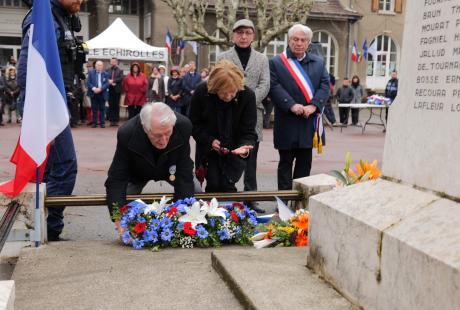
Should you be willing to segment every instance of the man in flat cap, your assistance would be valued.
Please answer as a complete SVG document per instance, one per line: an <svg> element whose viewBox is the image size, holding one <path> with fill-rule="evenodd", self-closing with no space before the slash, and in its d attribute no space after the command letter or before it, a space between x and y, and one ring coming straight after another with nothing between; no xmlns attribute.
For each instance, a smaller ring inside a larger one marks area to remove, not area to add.
<svg viewBox="0 0 460 310"><path fill-rule="evenodd" d="M245 171L244 180L244 191L257 191L257 180L256 176L257 164L257 155L260 141L262 140L263 116L264 109L262 101L268 94L270 87L270 75L268 59L265 55L253 49L250 44L254 41L255 29L253 22L247 19L241 19L236 22L233 27L233 33L232 38L234 46L222 54L218 55L217 60L226 59L232 61L244 74L244 79L245 85L254 91L256 96L257 118L256 127L256 131L258 138L253 150L250 153ZM264 213L265 211L257 207L256 203L248 203L251 208L260 213Z"/></svg>

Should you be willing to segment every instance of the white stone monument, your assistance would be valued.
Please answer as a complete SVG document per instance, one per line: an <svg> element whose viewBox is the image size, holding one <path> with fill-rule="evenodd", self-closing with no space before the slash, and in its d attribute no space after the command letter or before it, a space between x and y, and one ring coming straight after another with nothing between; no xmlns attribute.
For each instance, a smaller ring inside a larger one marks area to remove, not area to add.
<svg viewBox="0 0 460 310"><path fill-rule="evenodd" d="M395 103L391 108L384 153L383 168L385 176L460 199L460 118L460 1L419 0L417 1L408 1L406 7L403 51L400 66L399 92Z"/></svg>
<svg viewBox="0 0 460 310"><path fill-rule="evenodd" d="M460 309L460 96L460 0L407 0L405 11L404 39L400 64L398 96L390 109L389 120L384 153L383 173L386 179L366 182L310 197L310 221L308 266L321 275L340 292L356 304L366 309Z"/></svg>

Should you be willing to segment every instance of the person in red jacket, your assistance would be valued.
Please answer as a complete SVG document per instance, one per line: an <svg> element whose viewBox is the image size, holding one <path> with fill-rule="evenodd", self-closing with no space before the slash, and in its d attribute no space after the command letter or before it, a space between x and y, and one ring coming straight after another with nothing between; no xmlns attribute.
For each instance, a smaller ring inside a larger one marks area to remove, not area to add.
<svg viewBox="0 0 460 310"><path fill-rule="evenodd" d="M139 63L133 63L130 69L130 73L124 78L123 83L123 89L125 93L125 103L128 107L128 114L130 119L138 115L142 107L146 103L147 80L145 76L141 71Z"/></svg>

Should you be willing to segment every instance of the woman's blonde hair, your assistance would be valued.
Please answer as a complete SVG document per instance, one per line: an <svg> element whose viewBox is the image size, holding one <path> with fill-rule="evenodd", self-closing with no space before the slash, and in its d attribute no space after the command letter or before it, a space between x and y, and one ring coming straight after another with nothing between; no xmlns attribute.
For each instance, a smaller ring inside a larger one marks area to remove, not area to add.
<svg viewBox="0 0 460 310"><path fill-rule="evenodd" d="M208 83L208 93L216 94L220 90L226 90L231 88L235 88L239 91L244 90L244 74L236 65L231 62L227 60L222 60L215 65L209 76Z"/></svg>

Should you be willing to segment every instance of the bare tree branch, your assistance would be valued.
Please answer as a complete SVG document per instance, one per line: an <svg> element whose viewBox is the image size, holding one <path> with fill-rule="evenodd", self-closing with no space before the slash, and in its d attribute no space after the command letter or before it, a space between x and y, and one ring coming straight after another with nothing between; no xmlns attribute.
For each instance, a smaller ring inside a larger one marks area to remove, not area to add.
<svg viewBox="0 0 460 310"><path fill-rule="evenodd" d="M240 18L245 18L252 19L255 24L257 35L253 45L256 50L263 51L270 42L287 31L294 23L301 23L305 24L310 10L315 0L217 0L211 1L212 6L208 5L210 1L200 0L161 0L165 3L172 9L174 18L178 26L178 34L174 37L190 41L196 41L226 48L232 45L231 39L232 35L232 27L236 20ZM209 23L209 17L215 20L215 32L209 33L206 23Z"/></svg>

